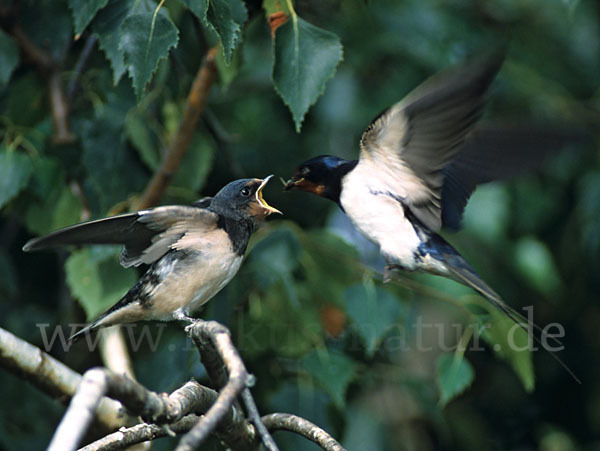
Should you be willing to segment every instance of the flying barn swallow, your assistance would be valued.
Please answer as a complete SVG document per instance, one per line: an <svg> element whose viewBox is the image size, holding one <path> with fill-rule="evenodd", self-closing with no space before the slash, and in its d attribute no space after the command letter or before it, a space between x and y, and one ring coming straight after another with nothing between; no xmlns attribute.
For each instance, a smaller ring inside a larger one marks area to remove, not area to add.
<svg viewBox="0 0 600 451"><path fill-rule="evenodd" d="M264 179L242 179L231 182L224 187L212 198L205 198L188 206L162 206L75 225L56 231L46 236L29 240L22 249L26 252L52 248L65 245L96 244L124 244L120 259L121 265L125 267L151 265L131 289L113 306L93 322L72 336L71 341L101 327L144 320L193 320L188 316L217 294L238 272L250 237L257 226L271 213L281 213L263 199L262 192L271 176Z"/></svg>
<svg viewBox="0 0 600 451"><path fill-rule="evenodd" d="M306 191L331 200L337 203L363 235L378 246L387 263L383 279L389 279L392 270L422 271L449 278L472 288L516 322L523 316L502 301L499 295L483 281L465 259L438 233L442 227L458 229L465 205L478 184L507 176L534 165L532 156L526 156L526 144L534 144L539 135L530 136L524 128L509 138L523 138L523 142L513 149L501 147L508 142L506 137L492 134L491 147L480 146L485 139L473 129L481 114L490 87L503 62L503 55L494 54L470 62L429 79L374 120L361 136L359 160L348 160L328 155L318 156L299 165L284 188ZM559 135L541 139L551 150L563 144ZM519 158L525 163L519 167Z"/></svg>

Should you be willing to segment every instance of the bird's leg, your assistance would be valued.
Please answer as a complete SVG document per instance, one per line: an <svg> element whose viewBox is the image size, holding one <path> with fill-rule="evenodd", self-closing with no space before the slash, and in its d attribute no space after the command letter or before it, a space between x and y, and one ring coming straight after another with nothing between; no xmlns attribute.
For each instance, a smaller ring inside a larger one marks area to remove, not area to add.
<svg viewBox="0 0 600 451"><path fill-rule="evenodd" d="M176 320L186 322L189 324L185 327L185 331L187 332L189 327L191 327L196 321L197 320L189 316L185 310L180 308L176 310L173 314L173 316Z"/></svg>

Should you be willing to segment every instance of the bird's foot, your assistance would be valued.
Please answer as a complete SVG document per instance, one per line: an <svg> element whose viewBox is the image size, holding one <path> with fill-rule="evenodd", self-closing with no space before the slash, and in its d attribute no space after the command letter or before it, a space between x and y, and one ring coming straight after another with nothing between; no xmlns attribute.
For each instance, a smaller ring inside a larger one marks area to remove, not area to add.
<svg viewBox="0 0 600 451"><path fill-rule="evenodd" d="M403 269L400 265L393 264L389 264L384 267L383 276L383 283L387 283L391 281L392 279L392 274L394 270L398 270Z"/></svg>

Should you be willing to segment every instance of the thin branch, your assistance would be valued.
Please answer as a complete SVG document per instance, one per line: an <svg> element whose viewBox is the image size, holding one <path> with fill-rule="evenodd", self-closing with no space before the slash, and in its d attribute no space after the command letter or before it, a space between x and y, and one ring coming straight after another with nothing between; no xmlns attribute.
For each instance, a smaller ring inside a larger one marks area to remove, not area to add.
<svg viewBox="0 0 600 451"><path fill-rule="evenodd" d="M262 421L255 402L248 387L242 391L242 398L246 407L250 420L255 427L264 444L265 448L269 451L277 451L278 447Z"/></svg>
<svg viewBox="0 0 600 451"><path fill-rule="evenodd" d="M180 441L177 450L189 450L198 448L218 424L222 424L223 412L233 406L240 394L244 393L243 397L246 402L249 413L261 438L267 449L274 451L278 449L264 426L260 425L260 419L255 404L247 388L254 383L254 378L247 371L243 362L231 340L230 334L227 328L216 322L197 320L185 329L199 348L201 359L209 374L222 389L217 400L211 408L192 430ZM252 449L257 442L238 443L243 448ZM227 369L228 377L224 382L225 373L223 366Z"/></svg>
<svg viewBox="0 0 600 451"><path fill-rule="evenodd" d="M55 398L66 404L75 393L83 377L38 348L24 341L0 327L0 365L17 376L27 380L50 397ZM113 430L125 424L133 424L131 417L121 415L121 403L105 398L100 401L96 411L96 419L106 430Z"/></svg>
<svg viewBox="0 0 600 451"><path fill-rule="evenodd" d="M193 380L188 382L169 396L151 391L123 374L118 374L103 368L95 368L86 372L68 409L60 423L49 446L49 450L74 450L86 433L94 416L94 410L104 395L119 401L131 415L140 417L147 422L161 424L168 428L170 424L177 422L190 413L201 415L210 410L217 402L220 395L212 389L203 386ZM243 413L230 405L224 413L219 430L215 431L216 436L225 442L229 447L237 449L247 449L249 444L255 443L255 430L244 418ZM237 446L244 443L244 447Z"/></svg>
<svg viewBox="0 0 600 451"><path fill-rule="evenodd" d="M95 35L90 35L86 40L84 47L75 66L67 87L67 94L69 101L73 98L78 86L79 79L96 43L99 38Z"/></svg>
<svg viewBox="0 0 600 451"><path fill-rule="evenodd" d="M276 413L263 416L262 421L269 431L284 430L296 433L314 442L326 451L345 451L341 445L325 431L311 422L303 418L294 415L282 413Z"/></svg>
<svg viewBox="0 0 600 451"><path fill-rule="evenodd" d="M141 443L173 435L187 432L196 424L200 417L194 414L189 414L176 422L171 424L167 427L144 423L128 428L122 428L117 432L108 435L80 449L80 451L114 451L119 450Z"/></svg>
<svg viewBox="0 0 600 451"><path fill-rule="evenodd" d="M186 330L196 343L203 343L208 338L220 356L228 371L229 377L227 382L220 392L216 401L205 415L182 439L176 449L178 451L190 451L198 448L216 428L227 412L233 405L240 394L247 386L250 378L240 357L232 342L228 330L219 323L212 321L207 322L199 320L188 326Z"/></svg>
<svg viewBox="0 0 600 451"><path fill-rule="evenodd" d="M209 50L203 63L197 73L188 96L184 112L177 131L162 162L160 167L147 187L137 206L138 210L156 205L162 196L171 179L177 170L187 150L195 132L198 122L206 104L207 98L216 76L216 65L215 61L217 45Z"/></svg>
<svg viewBox="0 0 600 451"><path fill-rule="evenodd" d="M24 55L32 61L37 67L42 76L46 79L54 133L52 139L55 144L69 144L75 141L76 138L70 130L69 119L69 103L62 87L59 68L56 63L48 53L41 49L29 39L19 26L15 24L9 31L17 41Z"/></svg>

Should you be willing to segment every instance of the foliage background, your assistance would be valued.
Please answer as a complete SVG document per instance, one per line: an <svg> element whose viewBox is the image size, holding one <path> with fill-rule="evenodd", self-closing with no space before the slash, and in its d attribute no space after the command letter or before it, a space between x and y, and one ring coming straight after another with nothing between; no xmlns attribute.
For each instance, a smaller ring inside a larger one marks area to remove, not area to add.
<svg viewBox="0 0 600 451"><path fill-rule="evenodd" d="M250 370L258 377L255 391L261 412L287 411L306 417L329 431L350 450L450 449L556 450L595 449L600 445L599 283L600 261L600 164L598 157L600 45L600 5L594 0L302 1L294 7L304 21L338 35L344 55L334 74L337 46L323 50L327 40L305 52L323 51L324 74L332 77L300 126L281 99L287 79L272 81L274 46L260 2L211 2L211 9L227 4L233 17L222 29L212 10L204 21L193 13L207 3L167 0L154 21L160 47L143 54L144 31L157 6L154 2L48 1L1 2L0 63L0 326L43 348L39 324L60 325L83 321L110 306L135 280L135 271L118 268L115 249L90 248L78 251L25 255L20 250L26 239L87 218L101 217L129 208L146 185L176 129L189 86L207 48L220 37L227 52L219 55L219 78L189 152L162 203L185 203L215 192L227 182L238 177L289 176L298 162L322 153L354 158L360 133L372 118L432 73L509 39L510 52L494 88L485 119L494 122L569 124L588 130L593 140L585 146L572 146L550 160L537 175L480 188L467 208L463 231L447 236L513 307L533 305L537 323L559 322L566 328L564 359L583 382L579 386L546 353L504 354L492 351L502 339L490 333L483 352L466 351L465 360L441 349L436 328L421 337L433 350L417 351L416 321L446 325L442 343L449 347L457 341L451 325L491 320L497 332L508 324L479 308L477 296L454 283L427 276L408 276L405 286L382 285L362 266L381 267L374 251L361 241L332 203L297 193L284 195L273 182L265 196L286 215L272 220L256 235L241 273L200 314L228 325ZM40 449L47 444L64 408L4 371L0 375L0 449ZM133 357L138 379L153 390L170 391L192 376L202 379L202 369L177 324L167 326L154 353L145 339ZM55 139L45 77L19 50L11 31L15 20L30 39L60 62L61 82L67 87L89 38L99 35L71 97L70 124L75 141ZM65 353L56 340L51 353L80 372L101 362L98 354L81 348ZM275 436L284 449L310 449L306 442L283 434ZM116 33L110 26L117 16L132 22ZM318 83L306 93L316 97L321 87ZM287 6L265 1L267 10ZM16 5L17 17L4 15ZM151 324L154 337L162 329ZM137 339L141 325L131 330Z"/></svg>

